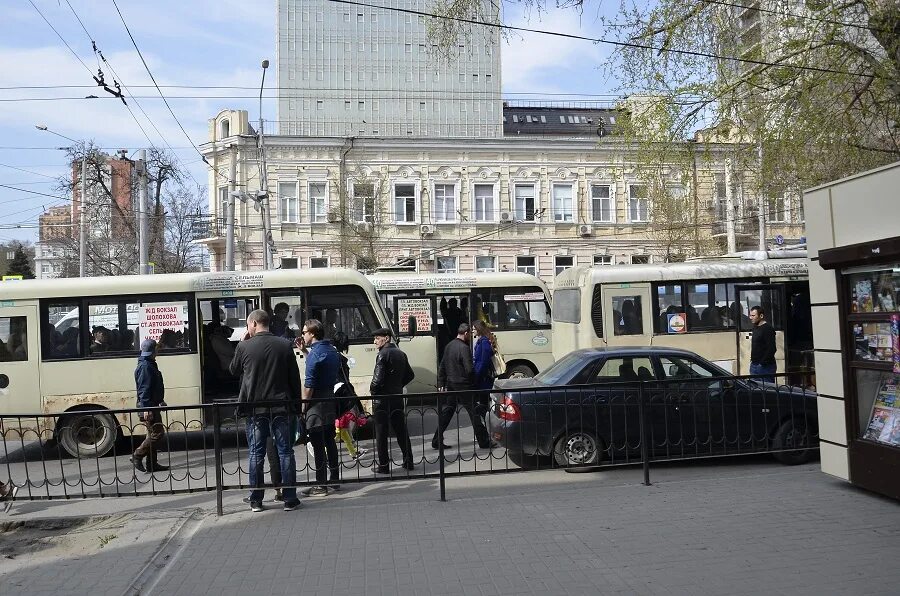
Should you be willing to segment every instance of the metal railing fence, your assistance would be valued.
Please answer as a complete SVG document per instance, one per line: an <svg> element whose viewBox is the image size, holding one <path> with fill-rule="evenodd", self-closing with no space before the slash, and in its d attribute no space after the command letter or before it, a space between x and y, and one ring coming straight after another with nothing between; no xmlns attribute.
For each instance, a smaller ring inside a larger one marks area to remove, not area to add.
<svg viewBox="0 0 900 596"><path fill-rule="evenodd" d="M441 500L445 499L445 479L451 477L560 467L586 469L642 464L647 485L651 462L770 453L788 464L806 461L819 446L815 393L804 388L762 383L751 377L693 378L548 387L544 386L381 397L364 425L353 428L352 450L336 436L339 466L326 484L337 485L415 478L437 479ZM141 471L132 462L131 455L148 430L138 410L79 410L56 414L5 414L0 417L0 480L19 487L17 499L38 500L217 492L217 510L221 515L223 492L249 488L246 419L236 414L234 402L188 406L158 407L159 425L165 430L156 456L165 469ZM394 432L390 432L387 462L377 462L376 427L389 427L391 414L399 415L408 430L411 452L404 456ZM294 448L297 488L317 485L313 451L299 442ZM286 416L284 409L300 407L298 401L260 403L257 416ZM272 461L265 467L266 488L277 488L271 481ZM447 425L438 442L434 439L443 414Z"/></svg>

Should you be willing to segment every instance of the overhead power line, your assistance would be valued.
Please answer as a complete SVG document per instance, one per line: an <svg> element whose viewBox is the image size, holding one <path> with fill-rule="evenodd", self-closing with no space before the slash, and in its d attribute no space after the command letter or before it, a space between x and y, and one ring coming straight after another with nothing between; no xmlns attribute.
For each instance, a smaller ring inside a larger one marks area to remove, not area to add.
<svg viewBox="0 0 900 596"><path fill-rule="evenodd" d="M860 73L806 65L784 64L697 51L662 47L639 43L597 38L574 34L493 23L469 18L440 15L418 10L396 7L391 7L352 0L327 0L332 3L365 7L392 12L398 12L437 19L454 21L474 25L527 33L531 33L579 40L625 48L648 50L660 53L676 54L772 67L861 77L865 76L882 79L887 77L872 73Z"/></svg>
<svg viewBox="0 0 900 596"><path fill-rule="evenodd" d="M0 163L0 167L4 167L15 170L30 174L47 178L54 180L56 180L56 177L40 173L14 166L2 163Z"/></svg>
<svg viewBox="0 0 900 596"><path fill-rule="evenodd" d="M193 141L180 121L177 117L159 86L126 22L116 0L111 0L114 5L124 27L146 71L150 77L152 82L173 118L193 148L201 157L204 163L219 175L228 180L227 176L216 170L199 149Z"/></svg>

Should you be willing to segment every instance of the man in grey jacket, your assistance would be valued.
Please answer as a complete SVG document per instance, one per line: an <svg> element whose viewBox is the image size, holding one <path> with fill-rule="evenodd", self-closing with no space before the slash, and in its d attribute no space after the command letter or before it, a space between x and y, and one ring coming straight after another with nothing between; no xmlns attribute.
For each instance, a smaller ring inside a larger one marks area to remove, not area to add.
<svg viewBox="0 0 900 596"><path fill-rule="evenodd" d="M470 331L468 323L461 323L457 329L457 337L446 346L438 371L438 391L443 392L466 392L474 389L474 368L472 352L468 342ZM447 396L439 413L439 423L432 441L432 447L437 450L443 440L443 435L458 407L464 408L471 419L475 436L479 446L483 448L489 448L491 444L489 434L485 426L484 419L476 410L474 395L470 393L459 393ZM444 450L452 446L444 444Z"/></svg>
<svg viewBox="0 0 900 596"><path fill-rule="evenodd" d="M269 332L270 316L265 310L254 310L247 317L247 331L237 347L229 370L234 376L242 375L238 403L238 413L247 417L246 427L249 457L248 468L249 484L252 488L249 498L252 512L263 510L263 465L267 437L271 432L279 457L283 485L284 511L292 511L300 506L296 493L296 466L293 448L293 419L297 415L301 391L300 373L291 344ZM290 404L267 406L258 406L254 403L291 400Z"/></svg>

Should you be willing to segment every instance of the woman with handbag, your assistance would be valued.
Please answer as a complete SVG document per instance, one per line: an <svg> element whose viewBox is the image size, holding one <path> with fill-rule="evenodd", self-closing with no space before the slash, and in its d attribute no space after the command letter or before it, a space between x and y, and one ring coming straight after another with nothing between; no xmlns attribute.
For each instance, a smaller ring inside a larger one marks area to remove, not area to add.
<svg viewBox="0 0 900 596"><path fill-rule="evenodd" d="M350 362L346 354L349 348L349 339L345 333L338 331L333 336L333 344L340 358L340 366L338 378L338 382L335 387L335 397L338 401L338 417L335 421L336 433L336 440L342 441L354 461L368 453L367 449L358 448L354 443L352 436L358 426L364 426L367 422L362 405L350 380L349 370Z"/></svg>

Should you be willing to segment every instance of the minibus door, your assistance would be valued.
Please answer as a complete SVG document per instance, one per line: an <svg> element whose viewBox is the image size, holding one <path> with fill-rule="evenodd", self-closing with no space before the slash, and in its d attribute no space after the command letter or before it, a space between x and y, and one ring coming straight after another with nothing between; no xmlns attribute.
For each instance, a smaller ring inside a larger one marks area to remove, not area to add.
<svg viewBox="0 0 900 596"><path fill-rule="evenodd" d="M634 284L626 283L604 285L601 292L603 304L603 320L604 334L608 345L650 345L652 336L653 324L650 311L651 305L649 284Z"/></svg>
<svg viewBox="0 0 900 596"><path fill-rule="evenodd" d="M414 380L406 387L407 393L432 393L437 391L437 353L436 296L415 295L417 296L393 296L393 324L398 336L398 346L406 355L415 375Z"/></svg>
<svg viewBox="0 0 900 596"><path fill-rule="evenodd" d="M784 317L784 284L758 284L756 285L735 285L734 301L729 304L727 316L736 331L736 374L749 375L753 325L749 317L750 309L755 306L761 306L764 310L767 323L772 324L776 332L776 360L778 372L784 372L785 350Z"/></svg>
<svg viewBox="0 0 900 596"><path fill-rule="evenodd" d="M0 307L0 399L6 412L35 412L41 410L40 376L39 371L39 338L37 306L18 306L16 307ZM37 439L36 435L25 439ZM0 425L0 431L4 430Z"/></svg>

